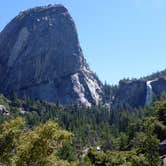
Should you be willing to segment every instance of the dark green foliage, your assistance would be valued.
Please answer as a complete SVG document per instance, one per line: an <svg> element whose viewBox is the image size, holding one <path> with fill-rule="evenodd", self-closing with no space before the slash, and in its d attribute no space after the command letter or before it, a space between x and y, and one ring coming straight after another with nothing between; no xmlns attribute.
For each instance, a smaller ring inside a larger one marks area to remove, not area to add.
<svg viewBox="0 0 166 166"><path fill-rule="evenodd" d="M146 160L144 155L142 154L138 154L136 150L129 151L117 152L118 151L110 152L110 151L103 153L105 152L97 152L97 151L93 149L91 150L90 150L84 163L85 166L91 165L100 166L134 166L149 166Z"/></svg>
<svg viewBox="0 0 166 166"><path fill-rule="evenodd" d="M58 124L52 121L49 121L32 129L25 128L26 126L25 120L19 117L11 120L7 121L1 125L0 126L0 161L1 165L12 166L38 166L42 165L53 166L57 166L69 165L68 161L60 160L59 158L57 154L57 153L63 146L63 145L71 142L71 138L72 134L71 133L61 129Z"/></svg>
<svg viewBox="0 0 166 166"><path fill-rule="evenodd" d="M17 143L16 140L18 140L18 139L20 135L23 131L23 129L25 125L25 121L20 118L16 118L15 120L11 120L10 122L6 122L0 126L0 161L5 164L11 164L12 162L11 158L15 155L14 154L13 151Z"/></svg>
<svg viewBox="0 0 166 166"><path fill-rule="evenodd" d="M163 100L156 102L155 102L154 106L156 113L155 111L158 121L156 123L156 132L158 136L158 137L161 141L165 139L166 139L166 99L163 99Z"/></svg>
<svg viewBox="0 0 166 166"><path fill-rule="evenodd" d="M150 76L144 77L141 79L148 80L153 80L157 78L165 78L166 76L166 70L161 70L163 71L158 71L150 75Z"/></svg>
<svg viewBox="0 0 166 166"><path fill-rule="evenodd" d="M74 144L65 144L67 145L63 145L65 146L60 150L58 154L60 158L64 160L73 161L77 160L76 155L76 150L74 146L72 145Z"/></svg>
<svg viewBox="0 0 166 166"><path fill-rule="evenodd" d="M111 102L116 95L118 91L118 86L114 85L116 86L112 86L108 84L105 82L104 87L104 101L107 102Z"/></svg>
<svg viewBox="0 0 166 166"><path fill-rule="evenodd" d="M165 126L166 124L166 99L163 100L155 103L155 108L157 112L156 111L158 118L159 122L160 120Z"/></svg>
<svg viewBox="0 0 166 166"><path fill-rule="evenodd" d="M135 148L133 147L130 151L126 151L124 150L126 145L128 145L127 140L128 140L127 135L123 134L122 133L119 137L119 143L116 144L120 146L119 149L121 151L108 151L104 152L104 151L99 152L94 149L91 149L87 155L86 159L84 161L84 165L106 166L114 166L118 165L131 166L159 166L163 165L159 157L159 141L156 136L154 132L155 126L155 120L154 118L150 118L145 120L142 126L142 132L140 132L136 135L137 139L137 144Z"/></svg>
<svg viewBox="0 0 166 166"><path fill-rule="evenodd" d="M9 117L1 116L5 119L10 119L11 117L19 115L26 119L28 128L33 128L37 125L44 123L51 119L58 122L61 126L74 134L72 144L67 144L58 152L58 156L62 159L70 161L74 161L78 158L81 160L80 164L85 165L114 165L148 166L150 164L157 163L158 165L153 166L158 166L160 163L158 149L159 140L156 138L165 139L165 115L166 105L165 99L156 103L151 107L140 109L135 109L125 104L114 105L110 108L101 105L90 108L81 107L73 104L67 106L39 101L32 101L25 97L24 100L19 100L16 96L11 102L6 100L11 113ZM88 152L86 157L82 158L84 150L93 146L94 148ZM96 151L95 147L101 146L102 151ZM25 112L21 114L20 110L24 110Z"/></svg>
<svg viewBox="0 0 166 166"><path fill-rule="evenodd" d="M141 153L142 152L145 156L146 160L149 164L151 166L153 166L160 165L159 152L159 139L158 141L157 136L154 132L155 127L155 123L156 119L154 118L148 118L150 119L146 119L143 124L143 132L144 132L140 141L140 145L139 149Z"/></svg>

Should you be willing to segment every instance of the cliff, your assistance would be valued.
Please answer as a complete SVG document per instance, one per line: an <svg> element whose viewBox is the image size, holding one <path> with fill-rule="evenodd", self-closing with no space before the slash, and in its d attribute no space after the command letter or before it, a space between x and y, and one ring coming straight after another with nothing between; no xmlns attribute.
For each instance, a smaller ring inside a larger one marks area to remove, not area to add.
<svg viewBox="0 0 166 166"><path fill-rule="evenodd" d="M33 8L22 12L9 23L0 34L0 92L10 97L14 91L19 97L28 96L33 99L45 100L51 102L59 102L63 104L75 103L90 106L93 104L99 104L102 100L102 85L101 83L90 69L83 55L79 42L75 24L67 9L61 5L49 5L49 6Z"/></svg>

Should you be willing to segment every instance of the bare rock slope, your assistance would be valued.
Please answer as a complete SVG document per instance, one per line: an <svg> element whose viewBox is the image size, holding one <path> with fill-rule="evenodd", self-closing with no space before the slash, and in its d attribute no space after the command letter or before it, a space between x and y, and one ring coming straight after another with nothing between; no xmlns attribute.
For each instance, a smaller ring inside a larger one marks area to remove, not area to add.
<svg viewBox="0 0 166 166"><path fill-rule="evenodd" d="M51 5L44 7L36 7L22 12L9 23L0 34L0 93L10 96L14 91L19 97L28 96L33 99L39 99L51 102L59 102L63 104L74 103L82 104L89 106L92 104L99 104L102 100L102 85L93 72L89 68L84 57L80 46L76 29L74 22L67 9L61 5Z"/></svg>

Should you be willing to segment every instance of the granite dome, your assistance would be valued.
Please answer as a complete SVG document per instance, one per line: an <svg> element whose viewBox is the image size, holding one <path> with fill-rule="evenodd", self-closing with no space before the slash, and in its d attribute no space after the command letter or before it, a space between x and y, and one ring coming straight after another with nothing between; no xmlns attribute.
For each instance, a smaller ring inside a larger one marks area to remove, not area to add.
<svg viewBox="0 0 166 166"><path fill-rule="evenodd" d="M76 27L74 22L67 9L61 5L48 5L50 6L32 8L22 12L9 23L0 34L0 92L10 97L14 91L19 97L28 96L33 99L45 100L51 102L59 102L63 104L76 103L91 106L91 104L99 104L102 100L102 85L93 72L89 68L83 55L79 42Z"/></svg>

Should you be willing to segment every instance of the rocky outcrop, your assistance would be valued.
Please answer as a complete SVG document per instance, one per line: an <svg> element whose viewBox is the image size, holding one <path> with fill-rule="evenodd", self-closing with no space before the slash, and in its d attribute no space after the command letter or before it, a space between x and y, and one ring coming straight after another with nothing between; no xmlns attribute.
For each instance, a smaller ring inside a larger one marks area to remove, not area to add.
<svg viewBox="0 0 166 166"><path fill-rule="evenodd" d="M163 140L159 145L159 151L161 156L164 155L166 155L166 140Z"/></svg>
<svg viewBox="0 0 166 166"><path fill-rule="evenodd" d="M159 100L161 95L161 94L166 92L166 78L157 78L153 80L144 81L146 80L123 80L119 82L119 84L116 96L115 95L114 103L117 104L122 103L120 104L125 104L129 105L133 107L142 107L151 105L153 98L154 94Z"/></svg>
<svg viewBox="0 0 166 166"><path fill-rule="evenodd" d="M10 115L10 113L6 108L4 105L0 105L0 115Z"/></svg>
<svg viewBox="0 0 166 166"><path fill-rule="evenodd" d="M125 104L129 105L133 107L143 107L145 105L146 99L147 90L146 81L134 80L133 80L123 81L123 80L119 82L119 84L118 91L115 97L114 103L119 104Z"/></svg>
<svg viewBox="0 0 166 166"><path fill-rule="evenodd" d="M159 98L163 92L166 92L166 78L158 78L160 79L155 79L155 80L151 82L151 86L152 84L154 94Z"/></svg>
<svg viewBox="0 0 166 166"><path fill-rule="evenodd" d="M22 12L11 21L0 34L0 92L8 96L15 92L19 97L28 96L33 99L39 99L51 102L59 102L63 104L74 103L82 104L89 106L92 104L99 104L102 100L102 84L100 82L89 68L84 58L79 42L76 29L74 22L67 9L61 5L51 5L44 7L38 7Z"/></svg>

